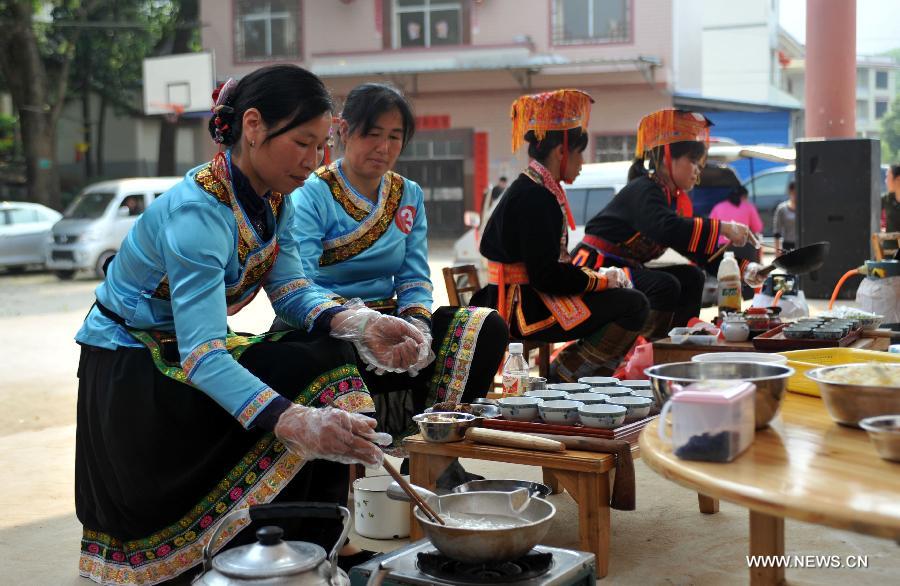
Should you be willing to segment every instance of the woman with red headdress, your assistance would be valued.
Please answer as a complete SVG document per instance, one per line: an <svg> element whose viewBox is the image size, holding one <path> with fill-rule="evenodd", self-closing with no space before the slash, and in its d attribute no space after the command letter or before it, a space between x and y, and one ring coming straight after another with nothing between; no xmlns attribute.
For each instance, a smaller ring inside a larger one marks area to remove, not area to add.
<svg viewBox="0 0 900 586"><path fill-rule="evenodd" d="M596 270L602 267L622 267L627 271L636 289L646 295L650 305L650 315L642 334L654 339L666 336L671 325L682 326L699 314L705 277L701 269L691 264L649 269L644 264L661 256L669 247L715 272L718 264L708 262L716 251L719 238L723 236L739 247L748 243L749 227L739 223L694 216L691 201L687 193L696 183L707 152L711 122L701 114L677 109L664 109L644 117L639 124L635 160L629 172L629 182L602 211L588 222L583 240L573 251L573 263ZM744 260L740 262L744 279L751 287L762 283L756 275L761 265ZM649 172L644 166L649 161Z"/></svg>
<svg viewBox="0 0 900 586"><path fill-rule="evenodd" d="M578 340L560 353L551 366L551 377L565 381L574 381L583 376L610 375L633 343L647 316L647 302L643 294L630 288L631 284L622 270L617 268L590 269L573 265L568 250L568 229L576 228L561 181L572 182L580 171L588 138L587 129L592 98L584 92L569 89L519 97L511 107L513 152L526 141L530 160L527 167L507 189L488 221L480 246L481 254L489 260L490 284L473 297L472 304L496 307L508 321L512 336L520 339L556 342Z"/></svg>

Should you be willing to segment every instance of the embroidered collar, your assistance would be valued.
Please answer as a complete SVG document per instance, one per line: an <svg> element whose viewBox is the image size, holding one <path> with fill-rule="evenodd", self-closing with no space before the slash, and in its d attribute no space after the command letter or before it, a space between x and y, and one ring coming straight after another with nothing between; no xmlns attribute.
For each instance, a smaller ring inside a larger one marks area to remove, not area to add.
<svg viewBox="0 0 900 586"><path fill-rule="evenodd" d="M680 188L676 188L674 198L676 205L676 213L682 217L693 217L693 209L692 202L688 194ZM665 195L667 200L667 204L671 206L673 199L670 187L654 172L650 177L662 190Z"/></svg>
<svg viewBox="0 0 900 586"><path fill-rule="evenodd" d="M386 178L391 172L381 177L377 191L378 197L378 202L373 203L371 199L360 193L349 181L343 171L342 163L344 159L339 159L333 163L333 168L342 187L353 200L354 204L370 212L375 205L381 201L383 195L382 192Z"/></svg>
<svg viewBox="0 0 900 586"><path fill-rule="evenodd" d="M561 207L564 211L569 228L575 230L575 222L565 193L559 182L555 180L549 170L537 161L533 159L529 163L528 170L532 173L525 173L534 181L542 185L552 193Z"/></svg>

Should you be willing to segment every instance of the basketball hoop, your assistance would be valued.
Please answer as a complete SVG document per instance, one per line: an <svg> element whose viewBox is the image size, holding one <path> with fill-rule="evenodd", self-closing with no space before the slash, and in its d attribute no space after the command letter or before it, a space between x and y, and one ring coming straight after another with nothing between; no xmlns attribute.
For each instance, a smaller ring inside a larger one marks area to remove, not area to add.
<svg viewBox="0 0 900 586"><path fill-rule="evenodd" d="M183 114L185 110L185 105L176 103L153 103L150 105L161 111L164 118L171 124L176 124Z"/></svg>

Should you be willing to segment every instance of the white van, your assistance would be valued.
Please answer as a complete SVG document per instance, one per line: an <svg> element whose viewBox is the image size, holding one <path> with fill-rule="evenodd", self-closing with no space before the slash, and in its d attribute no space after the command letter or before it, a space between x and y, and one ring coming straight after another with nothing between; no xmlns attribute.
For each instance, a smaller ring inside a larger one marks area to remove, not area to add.
<svg viewBox="0 0 900 586"><path fill-rule="evenodd" d="M626 184L631 161L585 164L579 175L571 185L563 184L576 225L576 229L569 232L569 243L572 248L582 240L586 222L603 209ZM479 240L494 205L486 211L483 221L475 212L467 212L466 225L472 227L454 243L454 264L473 264L479 268L479 275L482 284L486 283L486 262L479 253L476 241L476 232Z"/></svg>
<svg viewBox="0 0 900 586"><path fill-rule="evenodd" d="M178 183L183 177L161 177L121 179L103 182L87 186L67 208L62 219L52 227L52 242L47 243L46 266L62 279L71 279L78 270L92 270L99 279L104 277L103 267L109 258L117 252L125 236L138 217L154 199Z"/></svg>

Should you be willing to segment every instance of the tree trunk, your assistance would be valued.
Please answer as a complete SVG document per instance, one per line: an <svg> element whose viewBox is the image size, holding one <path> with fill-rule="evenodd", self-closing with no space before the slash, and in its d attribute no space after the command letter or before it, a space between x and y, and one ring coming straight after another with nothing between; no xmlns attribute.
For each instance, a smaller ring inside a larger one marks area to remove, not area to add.
<svg viewBox="0 0 900 586"><path fill-rule="evenodd" d="M56 128L49 124L50 113L32 112L25 110L20 110L19 118L26 165L26 178L29 189L29 199L55 209L61 210L60 185L55 153L56 143Z"/></svg>
<svg viewBox="0 0 900 586"><path fill-rule="evenodd" d="M164 116L160 120L159 144L157 176L172 176L176 175L176 136L178 128L178 122L170 122Z"/></svg>
<svg viewBox="0 0 900 586"><path fill-rule="evenodd" d="M81 155L83 158L85 178L90 179L94 176L94 172L92 156L93 149L91 111L90 104L90 89L88 81L86 79L81 87L82 117L82 143L87 145L86 149Z"/></svg>
<svg viewBox="0 0 900 586"><path fill-rule="evenodd" d="M101 94L100 100L97 129L96 135L97 149L92 149L95 153L95 166L97 175L101 177L105 175L105 157L104 153L105 145L105 127L107 107L107 98L105 94Z"/></svg>

